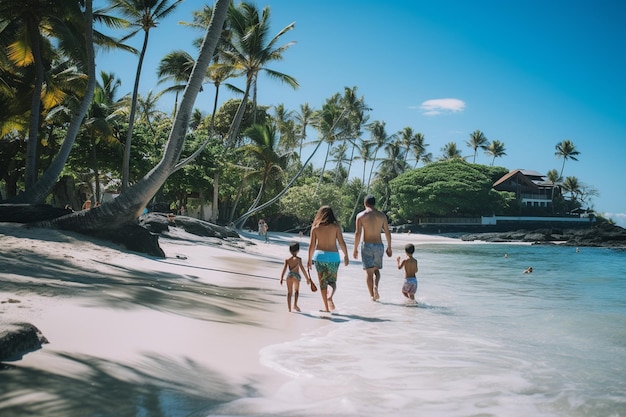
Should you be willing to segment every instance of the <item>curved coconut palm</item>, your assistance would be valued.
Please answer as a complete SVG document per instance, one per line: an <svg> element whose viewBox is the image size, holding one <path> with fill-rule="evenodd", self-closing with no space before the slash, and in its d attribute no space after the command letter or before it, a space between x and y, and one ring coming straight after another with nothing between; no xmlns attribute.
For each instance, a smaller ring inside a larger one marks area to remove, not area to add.
<svg viewBox="0 0 626 417"><path fill-rule="evenodd" d="M126 190L129 184L130 168L130 160L133 128L135 119L141 73L149 39L149 34L151 29L157 27L159 21L171 14L183 0L109 0L111 4L109 11L116 10L120 12L128 21L129 25L135 28L131 33L125 36L122 40L125 41L143 30L144 36L142 46L138 60L131 100L130 107L128 130L125 143L125 148L122 171L122 190Z"/></svg>
<svg viewBox="0 0 626 417"><path fill-rule="evenodd" d="M253 2L242 2L237 6L231 5L229 9L228 26L231 35L220 52L226 63L241 69L246 78L246 84L242 100L230 128L226 146L232 146L235 142L251 92L252 90L252 114L256 115L257 81L259 73L263 71L270 77L286 83L295 89L299 86L295 78L268 68L268 64L273 61L282 60L283 54L295 42L289 42L281 46L276 46L283 35L294 28L295 23L291 23L270 39L269 30L270 9L267 5L260 15Z"/></svg>
<svg viewBox="0 0 626 417"><path fill-rule="evenodd" d="M558 158L563 158L563 162L561 170L559 175L561 178L563 173L565 162L566 160L570 159L576 161L578 161L577 157L580 153L576 148L572 141L568 140L564 140L560 142L555 146L556 151L555 154Z"/></svg>
<svg viewBox="0 0 626 417"><path fill-rule="evenodd" d="M485 149L485 154L486 154L492 157L492 161L490 165L493 166L495 161L495 158L504 156L506 155L506 151L504 143L497 140L493 140Z"/></svg>
<svg viewBox="0 0 626 417"><path fill-rule="evenodd" d="M484 150L488 148L489 142L484 133L479 130L476 130L470 134L470 139L466 143L468 147L472 148L474 152L473 157L473 164L475 161L478 149L482 149Z"/></svg>

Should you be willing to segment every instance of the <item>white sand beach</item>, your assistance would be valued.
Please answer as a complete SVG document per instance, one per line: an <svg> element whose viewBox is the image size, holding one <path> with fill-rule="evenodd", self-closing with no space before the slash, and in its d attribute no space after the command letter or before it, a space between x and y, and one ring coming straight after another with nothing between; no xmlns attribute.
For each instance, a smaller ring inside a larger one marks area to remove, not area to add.
<svg viewBox="0 0 626 417"><path fill-rule="evenodd" d="M258 357L263 347L297 339L299 335L333 323L305 313L322 307L320 296L303 284L299 303L304 313L287 313L286 287L278 285L283 261L288 255L288 243L293 240L302 242L300 255L306 263L308 238L284 233L271 233L271 241L266 245L256 234L244 233L240 239L222 240L195 236L174 228L159 240L167 258L161 259L127 251L117 245L58 230L30 229L14 224L0 223L0 327L6 323L29 322L36 326L50 342L37 351L27 354L0 373L0 416L154 415L151 410L167 408L169 415L189 415L194 411L243 396L262 395L277 389L288 377L263 366ZM435 236L393 234L394 246L404 243L455 242L459 240ZM363 275L360 264L351 259L351 263L341 274ZM346 234L347 247L352 250L352 235ZM145 414L136 411L145 408Z"/></svg>

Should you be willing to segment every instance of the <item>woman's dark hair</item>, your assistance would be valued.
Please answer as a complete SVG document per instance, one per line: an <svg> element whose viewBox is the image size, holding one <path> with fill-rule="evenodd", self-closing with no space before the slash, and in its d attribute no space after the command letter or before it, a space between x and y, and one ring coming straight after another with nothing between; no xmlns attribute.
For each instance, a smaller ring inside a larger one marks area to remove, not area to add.
<svg viewBox="0 0 626 417"><path fill-rule="evenodd" d="M314 219L313 223L313 227L320 225L337 224L337 220L331 207L327 205L324 205L319 208Z"/></svg>

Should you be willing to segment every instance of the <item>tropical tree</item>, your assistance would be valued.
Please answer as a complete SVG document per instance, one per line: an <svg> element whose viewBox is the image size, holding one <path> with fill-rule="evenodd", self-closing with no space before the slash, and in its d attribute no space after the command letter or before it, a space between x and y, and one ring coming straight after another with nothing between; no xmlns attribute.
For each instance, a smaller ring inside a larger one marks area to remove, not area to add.
<svg viewBox="0 0 626 417"><path fill-rule="evenodd" d="M449 142L441 149L442 153L440 160L463 159L461 152L458 148L456 143L454 142Z"/></svg>
<svg viewBox="0 0 626 417"><path fill-rule="evenodd" d="M414 159L415 157L414 169L421 160L425 163L430 163L432 160L432 153L427 152L426 149L429 145L425 143L425 136L421 133L416 133L414 137L413 143L411 149Z"/></svg>
<svg viewBox="0 0 626 417"><path fill-rule="evenodd" d="M348 157L348 143L342 142L332 149L330 153L333 158L329 161L335 163L335 184L340 185L339 179L345 175L348 175L347 171L344 167L344 163L348 163L351 162L351 158Z"/></svg>
<svg viewBox="0 0 626 417"><path fill-rule="evenodd" d="M393 209L403 219L411 220L416 216L476 216L488 213L502 213L515 199L515 195L511 193L500 193L493 189L493 178L496 174L497 169L475 164L471 164L459 158L432 163L420 168L406 172L390 182L391 198ZM509 171L504 168L499 168L500 176Z"/></svg>
<svg viewBox="0 0 626 417"><path fill-rule="evenodd" d="M470 134L470 139L466 143L468 147L472 148L474 152L473 157L473 163L475 163L476 156L479 148L480 149L484 150L488 148L489 142L484 133L479 130L476 130Z"/></svg>
<svg viewBox="0 0 626 417"><path fill-rule="evenodd" d="M243 97L239 108L232 123L227 141L227 146L232 146L239 132L240 125L252 90L253 118L257 103L257 81L259 73L263 71L270 77L286 83L295 89L299 86L295 78L286 74L273 70L266 66L271 62L283 59L283 53L295 42L290 42L280 46L276 46L283 35L294 28L295 23L289 24L270 40L269 33L270 7L266 6L262 11L260 15L254 3L244 1L237 7L232 3L229 9L228 22L228 28L231 32L220 53L226 63L240 69L247 79Z"/></svg>
<svg viewBox="0 0 626 417"><path fill-rule="evenodd" d="M374 167L377 160L378 151L386 145L389 141L393 139L393 136L389 136L386 132L385 126L385 122L375 121L366 127L371 132L371 141L374 145L374 151L373 164L371 165L370 172L368 180L366 187L366 193L368 192L371 181L372 176Z"/></svg>
<svg viewBox="0 0 626 417"><path fill-rule="evenodd" d="M570 159L576 161L578 161L577 157L580 153L576 148L572 141L566 139L558 143L555 147L556 150L555 155L559 158L563 158L563 162L561 170L558 176L562 177L563 172L565 163L566 160Z"/></svg>
<svg viewBox="0 0 626 417"><path fill-rule="evenodd" d="M330 152L336 142L342 139L344 133L344 129L340 122L342 121L346 111L339 106L338 101L338 95L336 94L327 100L320 110L315 113L313 124L318 131L320 136L316 143L321 143L323 142L327 144L327 149L318 183L318 188L322 181L326 166L329 158Z"/></svg>
<svg viewBox="0 0 626 417"><path fill-rule="evenodd" d="M275 124L271 123L266 123L262 125L254 125L245 131L244 135L250 139L251 143L238 149L253 157L259 164L258 169L254 172L259 175L261 180L258 193L256 197L248 211L249 212L258 206L262 198L266 186L271 177L282 177L292 152L277 154L279 139ZM243 225L248 218L241 218L236 226Z"/></svg>
<svg viewBox="0 0 626 417"><path fill-rule="evenodd" d="M118 10L129 22L130 26L134 28L123 40L127 40L143 30L144 36L142 46L139 54L131 100L129 117L128 130L125 143L125 151L123 160L122 175L122 189L127 190L129 183L129 169L133 128L137 104L140 80L143 63L144 58L147 50L150 30L157 27L159 21L171 14L181 2L183 0L109 0L110 4L108 11Z"/></svg>
<svg viewBox="0 0 626 417"><path fill-rule="evenodd" d="M91 161L89 165L93 171L95 187L95 202L101 202L100 189L100 183L99 160L97 152L98 145L102 143L111 148L122 147L115 134L115 125L120 121L123 116L123 110L119 104L115 100L115 95L121 83L120 79L115 77L113 73L100 72L102 82L97 84L94 94L94 97L83 125L84 136L89 142Z"/></svg>
<svg viewBox="0 0 626 417"><path fill-rule="evenodd" d="M311 120L314 114L314 110L310 107L308 103L300 104L300 110L294 117L298 124L299 135L298 136L300 140L299 145L299 149L298 156L301 156L302 152L302 148L307 136L306 129L311 124Z"/></svg>
<svg viewBox="0 0 626 417"><path fill-rule="evenodd" d="M86 68L87 78L84 92L80 101L73 112L62 144L57 154L42 176L33 184L22 193L11 200L17 203L29 203L42 202L50 193L64 166L77 135L83 119L88 110L96 84L95 73L92 2L86 0L84 14L78 7L78 3L74 4L74 12L83 17L83 21L76 20L74 13L70 19L76 36L70 37L75 42L73 47L66 45L67 50L74 50L76 56L83 56L76 63ZM31 113L39 113L40 98L43 88L40 71L41 50L37 51L40 46L40 35L38 31L33 36L37 37L33 51L28 45L23 50L26 61L33 62L38 69L35 71L34 84ZM29 133L34 139L33 147L38 141L39 127L38 116L31 119ZM55 7L46 8L42 5L36 5L29 3L23 3L19 5L34 6L42 6L46 11L54 16ZM31 164L36 164L36 151L33 155L27 155L27 165L30 157ZM3 2L0 7L7 7L16 6L15 2ZM64 45L65 39L59 39L59 45ZM48 30L55 25L43 25ZM33 20L28 22L29 26L33 24ZM34 20L40 24L43 20ZM4 16L4 9L0 16ZM30 180L34 181L34 174ZM15 46L22 45L18 42ZM36 9L41 11L41 7Z"/></svg>
<svg viewBox="0 0 626 417"><path fill-rule="evenodd" d="M4 0L0 2L0 28L3 39L7 44L6 55L11 64L20 69L27 69L32 75L32 90L28 95L31 100L27 147L26 168L24 176L26 190L33 186L37 178L37 151L39 139L42 99L54 89L46 92L46 71L54 60L54 56L57 52L53 47L51 37L70 55L82 51L82 57L84 57L84 39L77 29L84 28L83 17L79 2L66 1L52 2L41 0L29 0L19 2Z"/></svg>
<svg viewBox="0 0 626 417"><path fill-rule="evenodd" d="M359 97L357 95L357 86L351 88L345 87L344 89L344 93L340 100L340 104L344 109L348 111L348 116L345 120L346 126L346 138L352 144L351 149L346 177L346 182L351 174L350 173L355 152L360 141L362 141L362 129L370 117L365 113L371 109L365 104L363 96Z"/></svg>
<svg viewBox="0 0 626 417"><path fill-rule="evenodd" d="M494 166L495 158L504 156L506 155L506 151L504 143L498 140L493 140L485 149L485 154L486 154L492 157L491 166Z"/></svg>
<svg viewBox="0 0 626 417"><path fill-rule="evenodd" d="M159 78L159 83L169 82L174 83L158 94L160 95L171 92L175 92L175 99L173 113L175 117L179 94L184 90L194 65L195 61L190 54L183 50L175 50L165 55L161 60L157 69L157 74Z"/></svg>
<svg viewBox="0 0 626 417"><path fill-rule="evenodd" d="M163 156L157 165L143 178L125 192L113 200L91 210L78 212L55 219L51 223L58 227L86 232L98 230L105 228L113 229L127 223L135 221L143 209L157 192L171 173L180 168L180 157L185 141L185 136L195 100L202 86L205 74L216 48L229 5L229 0L217 0L215 4L215 12L208 28L195 66L184 93L164 150Z"/></svg>
<svg viewBox="0 0 626 417"><path fill-rule="evenodd" d="M383 210L387 209L391 193L390 182L402 174L407 170L408 165L402 156L405 151L403 140L396 140L385 145L386 156L381 160L376 177L376 179L383 187L383 194L384 198L381 207Z"/></svg>

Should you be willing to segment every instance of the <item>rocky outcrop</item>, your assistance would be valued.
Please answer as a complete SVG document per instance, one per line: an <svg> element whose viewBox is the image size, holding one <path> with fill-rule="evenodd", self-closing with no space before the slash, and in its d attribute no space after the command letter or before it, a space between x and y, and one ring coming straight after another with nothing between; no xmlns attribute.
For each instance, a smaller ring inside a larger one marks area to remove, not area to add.
<svg viewBox="0 0 626 417"><path fill-rule="evenodd" d="M0 362L9 361L13 361L21 359L27 353L40 349L42 345L49 342L38 329L33 325L29 323L11 323L9 324L2 324L0 328Z"/></svg>
<svg viewBox="0 0 626 417"><path fill-rule="evenodd" d="M154 233L161 233L170 229L168 227L177 227L183 229L188 233L203 237L228 238L236 238L241 237L235 230L191 217L185 216L178 216L168 215L164 213L149 213L142 216L139 220L139 224Z"/></svg>
<svg viewBox="0 0 626 417"><path fill-rule="evenodd" d="M465 234L459 237L465 241L510 242L527 242L539 244L558 243L568 246L587 247L597 247L626 248L626 229L621 227L605 223L584 228L568 229L551 228L532 230L521 230L506 232L484 233L475 233Z"/></svg>

